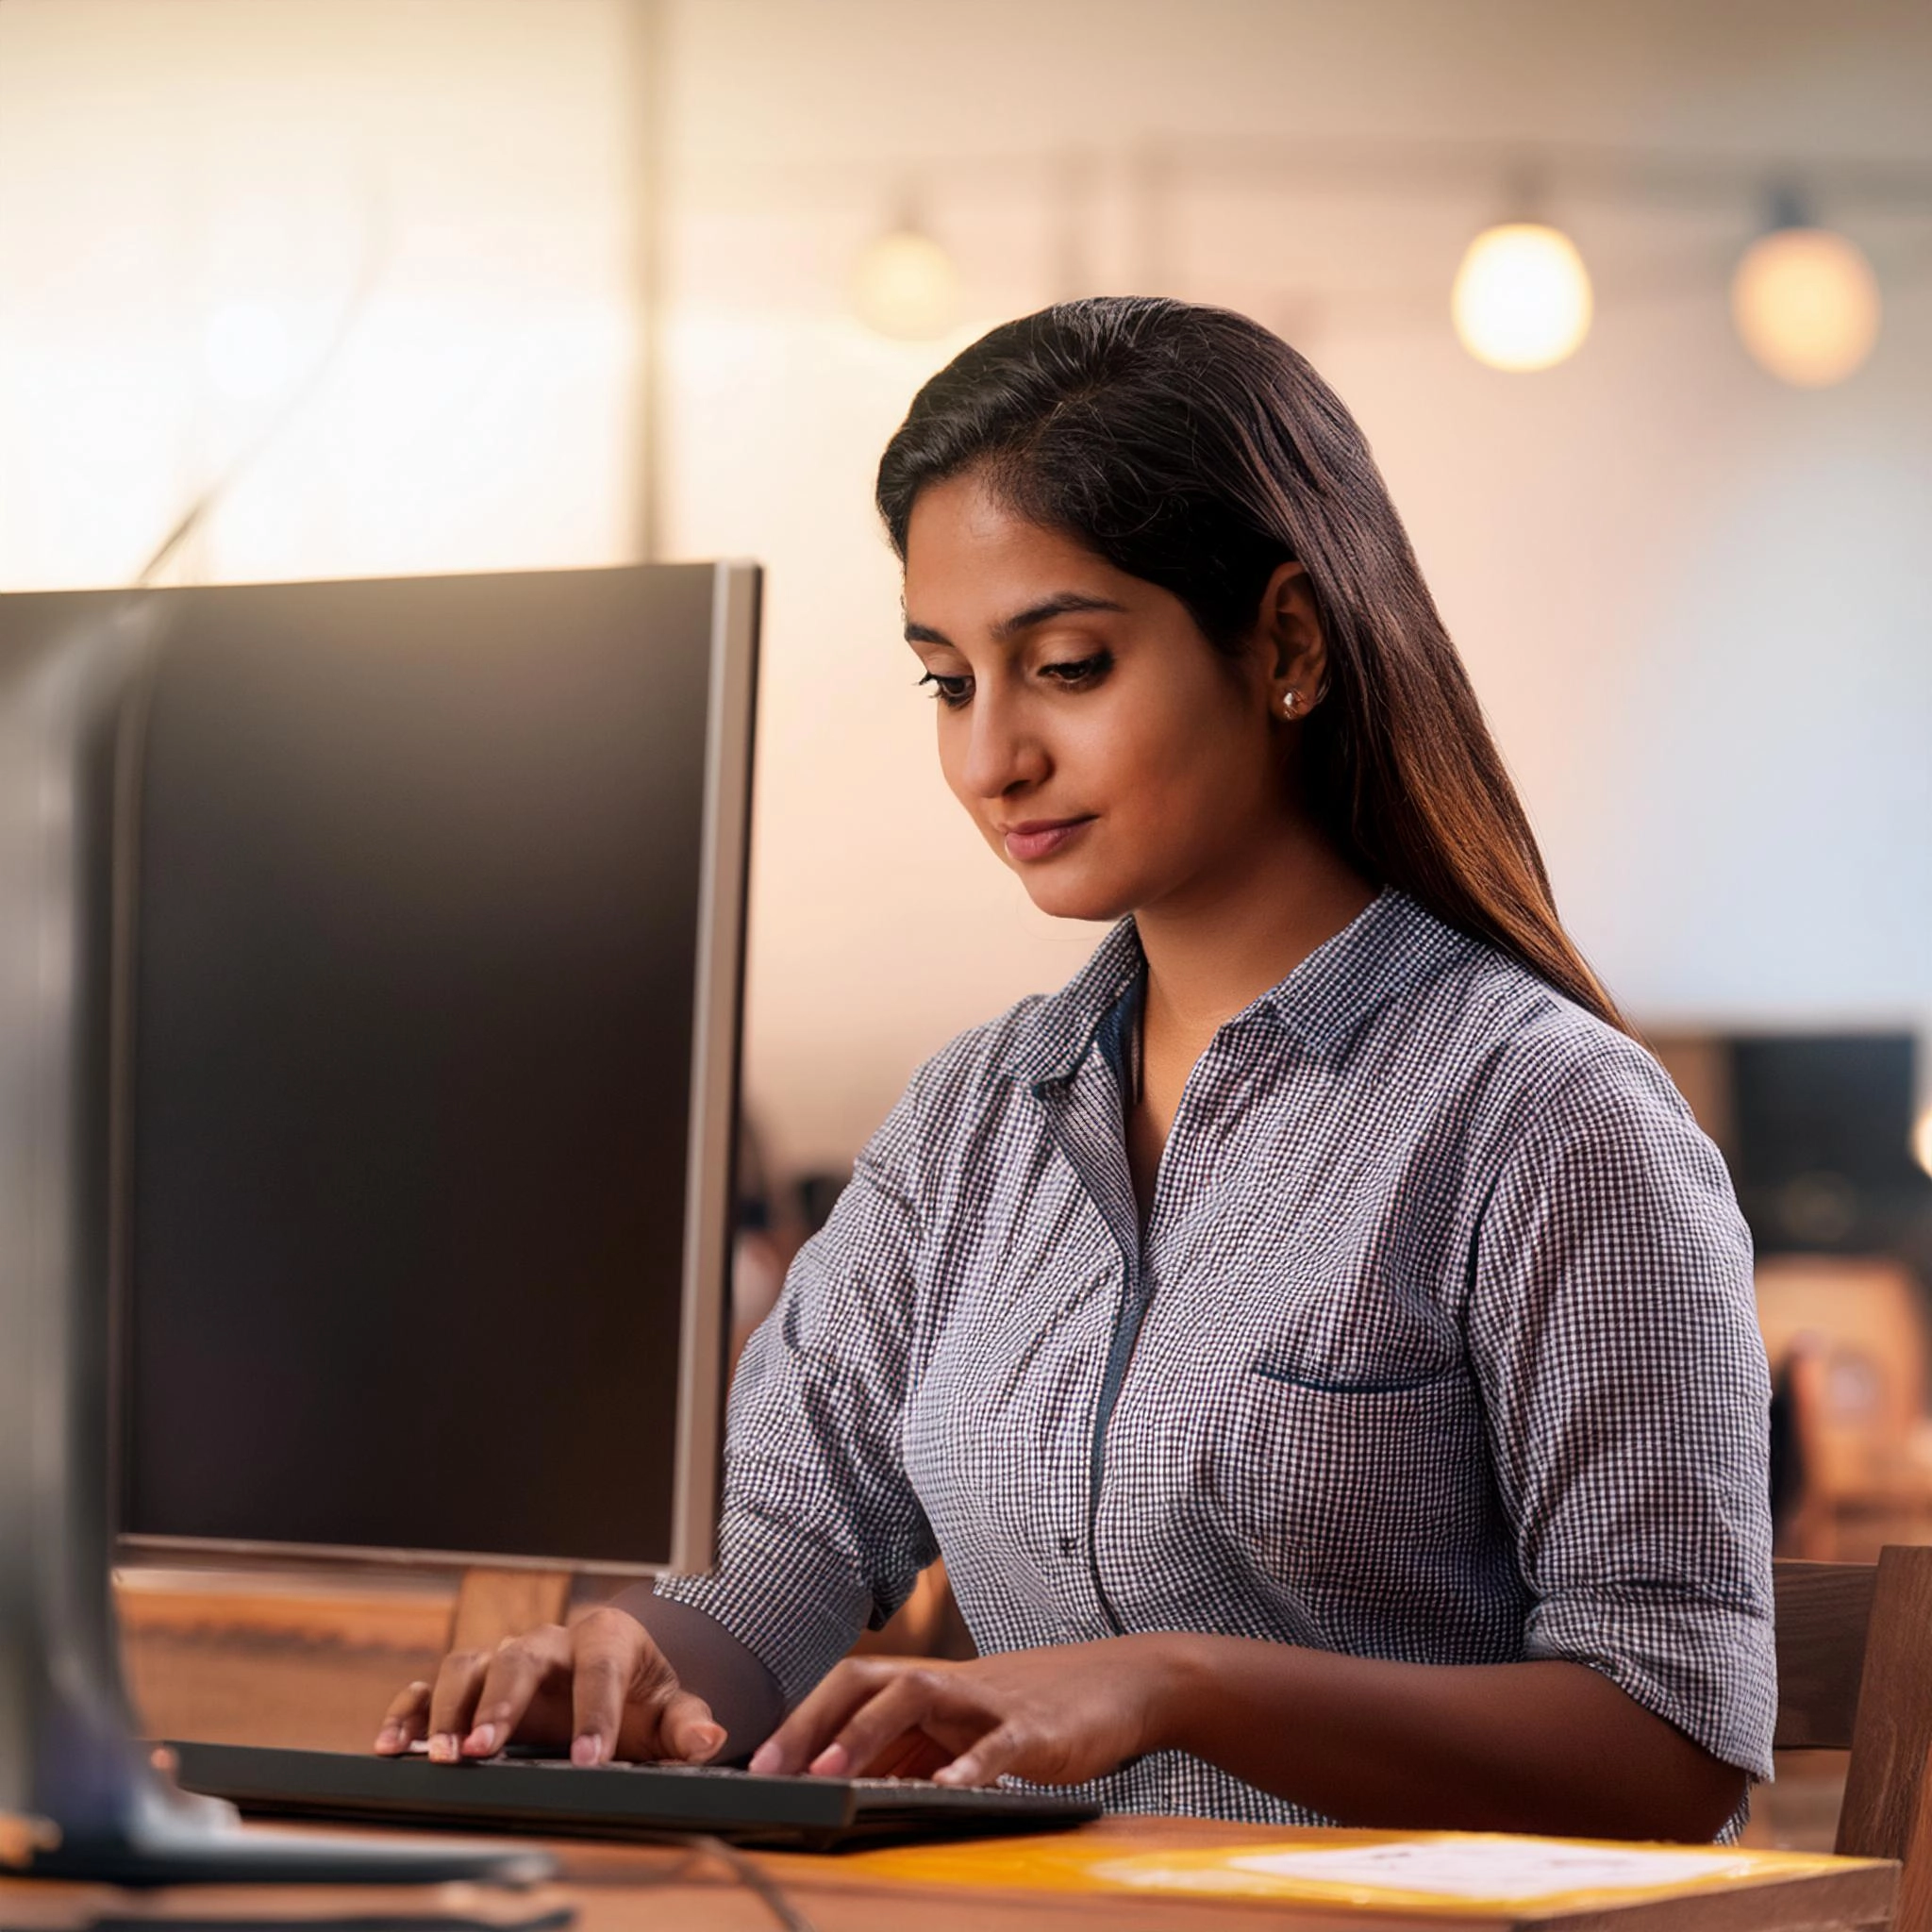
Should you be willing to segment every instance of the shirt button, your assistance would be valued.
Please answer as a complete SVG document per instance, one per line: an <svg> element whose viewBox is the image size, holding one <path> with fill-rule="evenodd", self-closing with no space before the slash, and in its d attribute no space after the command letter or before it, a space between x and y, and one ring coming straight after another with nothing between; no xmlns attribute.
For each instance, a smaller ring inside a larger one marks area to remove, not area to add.
<svg viewBox="0 0 1932 1932"><path fill-rule="evenodd" d="M1079 1541L1076 1536L1070 1534L1060 1536L1059 1548L1061 1553L1066 1556L1073 1556L1078 1551Z"/></svg>

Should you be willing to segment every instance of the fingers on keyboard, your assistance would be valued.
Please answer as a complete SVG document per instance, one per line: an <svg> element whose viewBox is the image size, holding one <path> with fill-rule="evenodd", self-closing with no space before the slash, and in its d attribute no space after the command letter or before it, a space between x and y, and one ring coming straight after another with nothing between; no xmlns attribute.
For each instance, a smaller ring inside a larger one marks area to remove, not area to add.
<svg viewBox="0 0 1932 1932"><path fill-rule="evenodd" d="M425 1735L431 1691L429 1682L419 1680L411 1683L391 1702L373 1746L379 1755L398 1755Z"/></svg>

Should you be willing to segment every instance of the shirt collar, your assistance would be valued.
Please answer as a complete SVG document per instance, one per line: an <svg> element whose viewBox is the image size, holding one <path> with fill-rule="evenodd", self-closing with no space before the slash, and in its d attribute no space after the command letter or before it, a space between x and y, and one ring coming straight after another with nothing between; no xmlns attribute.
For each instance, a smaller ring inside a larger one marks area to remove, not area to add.
<svg viewBox="0 0 1932 1932"><path fill-rule="evenodd" d="M1368 1013L1475 943L1435 916L1403 890L1386 885L1355 919L1301 961L1281 982L1259 996L1237 1020L1266 1014L1290 1036L1319 1054L1339 1046ZM1001 1068L1008 1077L1037 1087L1068 1079L1076 1072L1105 1024L1144 969L1144 958L1131 915L1115 925L1082 970L1059 992L1046 997L1021 1016Z"/></svg>
<svg viewBox="0 0 1932 1932"><path fill-rule="evenodd" d="M1033 1004L1022 1016L1010 1041L1001 1070L1013 1080L1037 1087L1072 1077L1107 1020L1138 979L1145 965L1133 917L1119 921L1083 968L1062 990Z"/></svg>

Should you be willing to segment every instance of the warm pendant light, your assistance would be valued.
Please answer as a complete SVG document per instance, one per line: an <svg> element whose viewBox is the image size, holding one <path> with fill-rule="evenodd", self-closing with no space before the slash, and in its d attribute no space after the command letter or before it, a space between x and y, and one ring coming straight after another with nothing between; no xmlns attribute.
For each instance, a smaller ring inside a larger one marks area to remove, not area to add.
<svg viewBox="0 0 1932 1932"><path fill-rule="evenodd" d="M1513 372L1548 368L1574 354L1588 334L1592 313L1592 294L1588 272L1574 242L1559 230L1539 222L1510 222L1487 228L1471 242L1457 275L1452 294L1452 317L1457 336L1470 354L1490 366Z"/></svg>
<svg viewBox="0 0 1932 1932"><path fill-rule="evenodd" d="M942 335L956 319L959 303L959 276L951 257L924 229L909 206L892 226L867 244L855 265L851 287L852 303L862 323L880 334L901 340L928 340Z"/></svg>
<svg viewBox="0 0 1932 1932"><path fill-rule="evenodd" d="M1779 196L1770 228L1748 248L1735 271L1730 295L1734 323L1747 351L1769 374L1796 386L1822 387L1843 381L1868 358L1879 333L1882 304L1876 277L1865 254L1845 236L1809 224L1793 196Z"/></svg>

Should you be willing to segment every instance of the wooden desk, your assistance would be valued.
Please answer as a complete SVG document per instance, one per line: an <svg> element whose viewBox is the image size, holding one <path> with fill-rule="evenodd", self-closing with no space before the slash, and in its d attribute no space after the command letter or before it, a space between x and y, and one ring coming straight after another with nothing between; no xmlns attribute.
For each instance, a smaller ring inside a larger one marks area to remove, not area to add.
<svg viewBox="0 0 1932 1932"><path fill-rule="evenodd" d="M365 1749L384 1706L403 1681L434 1672L448 1622L449 1591L365 1580L330 1589L273 1579L146 1576L121 1591L120 1601L130 1682L149 1734L340 1750ZM996 1932L1002 1927L1245 1928L1352 1926L1357 1932L1400 1932L1425 1924L1490 1932L1514 1923L1561 1926L1567 1932L1828 1932L1886 1925L1896 1880L1890 1870L1851 1871L1755 1890L1540 1921L1464 1917L1430 1920L1241 1902L1071 1892L1024 1894L913 1885L858 1857L762 1857L758 1861L823 1932ZM713 1865L689 1869L675 1884L662 1883L683 1861L680 1852L558 1843L567 1881L549 1894L575 1905L581 1932L649 1927L767 1932L776 1924L766 1906ZM302 1917L424 1919L434 1893L200 1891L154 1900L70 1887L36 1887L0 1881L0 1926L9 1932L82 1925L108 1906L123 1922L148 1916L296 1923ZM1112 1819L1089 1829L1091 1837L1133 1853L1322 1836L1183 1820ZM511 1898L486 1915L526 1924L533 1901Z"/></svg>
<svg viewBox="0 0 1932 1932"><path fill-rule="evenodd" d="M1890 1924L1897 1868L1878 1865L1698 1897L1548 1916L1410 1916L1273 1903L1044 1890L1007 1891L918 1884L872 1866L867 1856L765 1855L755 1861L820 1932L1020 1932L1024 1928L1120 1926L1126 1932L1252 1932L1268 1925L1298 1932L1499 1932L1521 1925L1559 1932L1865 1932ZM0 1881L0 1924L10 1932L67 1932L105 1916L127 1922L298 1925L304 1919L422 1924L436 1910L514 1925L532 1922L545 1906L574 1906L577 1932L772 1932L777 1923L769 1906L718 1863L674 1849L557 1843L564 1879L535 1893L492 1895L464 1887L424 1892L311 1889L181 1891L155 1896L117 1894L101 1888ZM1223 1844L1324 1840L1327 1834L1188 1820L1114 1818L1087 1828L1081 1836L1117 1845L1122 1853L1180 1850Z"/></svg>

